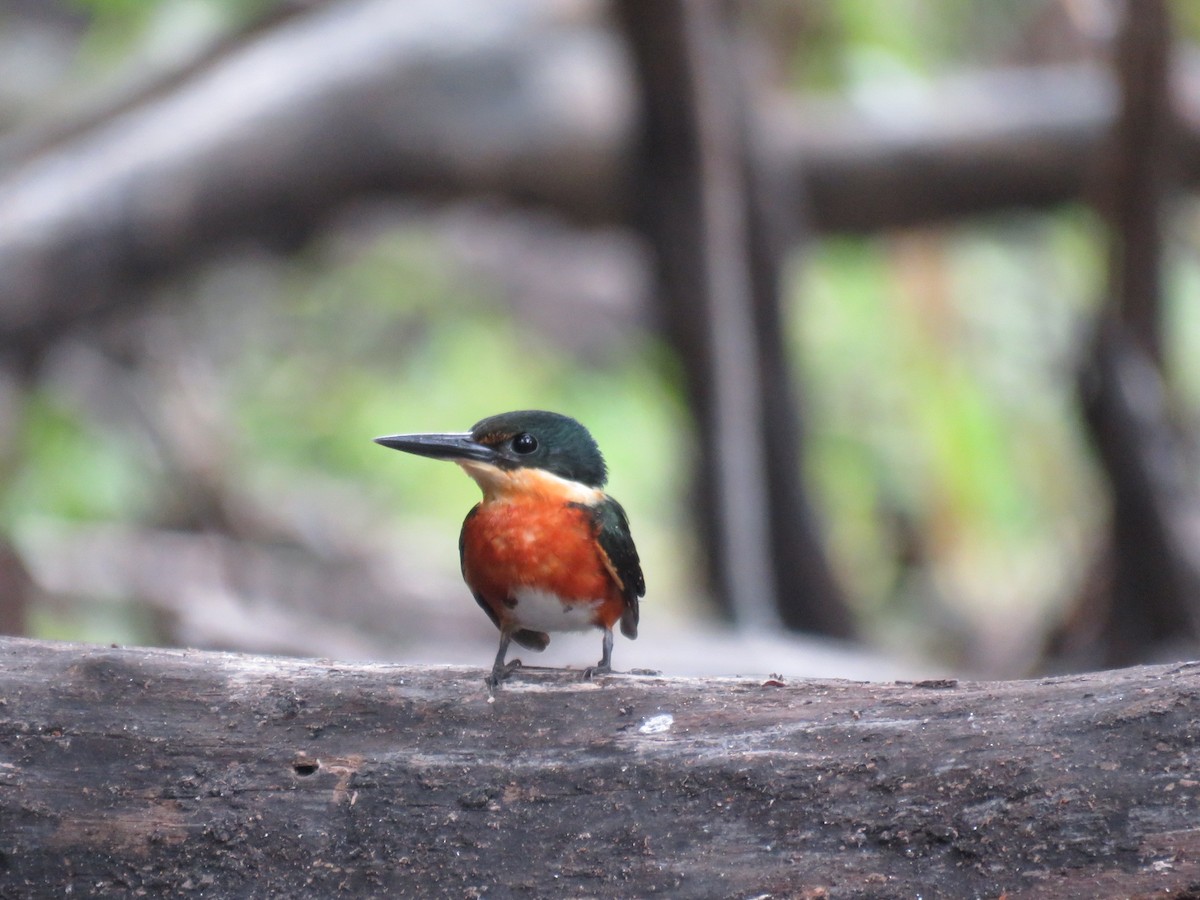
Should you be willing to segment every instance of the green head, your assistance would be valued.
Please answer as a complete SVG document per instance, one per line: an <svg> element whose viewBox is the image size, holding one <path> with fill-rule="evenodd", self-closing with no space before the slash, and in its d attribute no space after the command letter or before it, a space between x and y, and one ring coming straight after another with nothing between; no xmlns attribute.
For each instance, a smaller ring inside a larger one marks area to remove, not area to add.
<svg viewBox="0 0 1200 900"><path fill-rule="evenodd" d="M576 420L562 414L537 410L521 410L491 416L476 423L468 433L449 433L398 435L375 438L376 443L399 450L436 459L482 462L504 469L535 468L596 489L602 488L607 479L607 468L598 446L586 428Z"/></svg>

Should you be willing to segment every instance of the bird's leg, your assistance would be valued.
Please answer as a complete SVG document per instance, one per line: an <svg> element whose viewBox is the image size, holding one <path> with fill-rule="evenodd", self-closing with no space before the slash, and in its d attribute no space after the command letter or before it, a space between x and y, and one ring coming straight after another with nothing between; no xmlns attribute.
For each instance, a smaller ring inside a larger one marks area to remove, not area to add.
<svg viewBox="0 0 1200 900"><path fill-rule="evenodd" d="M584 670L583 676L585 680L589 680L594 676L600 674L607 674L612 672L611 663L611 657L613 645L613 633L611 628L604 629L602 658L597 665L588 668Z"/></svg>
<svg viewBox="0 0 1200 900"><path fill-rule="evenodd" d="M522 665L520 658L507 663L505 659L511 639L511 634L502 630L499 647L491 673L486 680L489 686L495 688L515 670Z"/></svg>

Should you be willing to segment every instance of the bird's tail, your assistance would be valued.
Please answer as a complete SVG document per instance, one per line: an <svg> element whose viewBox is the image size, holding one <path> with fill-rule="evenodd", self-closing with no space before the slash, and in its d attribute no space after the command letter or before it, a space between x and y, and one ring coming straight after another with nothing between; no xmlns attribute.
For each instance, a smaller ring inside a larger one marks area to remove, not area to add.
<svg viewBox="0 0 1200 900"><path fill-rule="evenodd" d="M524 629L513 632L512 639L521 646L534 651L543 651L548 645L550 641L548 633Z"/></svg>

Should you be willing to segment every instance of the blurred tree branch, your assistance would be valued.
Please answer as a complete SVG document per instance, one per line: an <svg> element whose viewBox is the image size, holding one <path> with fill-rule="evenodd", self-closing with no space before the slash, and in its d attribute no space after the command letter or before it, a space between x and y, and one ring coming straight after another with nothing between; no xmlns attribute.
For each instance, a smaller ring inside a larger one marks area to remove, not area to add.
<svg viewBox="0 0 1200 900"><path fill-rule="evenodd" d="M582 221L624 221L628 218L633 115L631 75L615 36L595 26L563 26L539 0L389 3L384 0L348 0L288 18L134 105L26 155L10 155L0 179L0 345L10 350L40 345L70 322L136 300L133 287L243 241L293 247L353 197L383 190L437 197L488 194L546 204ZM813 227L824 230L884 228L1016 205L1044 205L1082 195L1114 113L1112 83L1100 68L1079 67L980 74L936 85L922 101L908 101L885 114L785 98L754 98L762 104L763 150L809 200ZM1190 123L1183 142L1188 177L1200 176L1198 129ZM1200 102L1183 115L1187 123L1200 122Z"/></svg>

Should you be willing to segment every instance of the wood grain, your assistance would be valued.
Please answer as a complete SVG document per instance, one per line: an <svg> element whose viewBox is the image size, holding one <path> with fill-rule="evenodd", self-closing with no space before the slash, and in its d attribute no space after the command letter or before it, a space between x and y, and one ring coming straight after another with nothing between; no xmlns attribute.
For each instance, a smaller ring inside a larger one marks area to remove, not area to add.
<svg viewBox="0 0 1200 900"><path fill-rule="evenodd" d="M615 676L584 683L576 672L528 670L490 697L481 670L334 663L173 650L121 649L0 638L0 896L61 895L330 896L340 890L387 896L491 896L855 897L1190 896L1200 882L1200 782L1196 749L1200 734L1200 664L1146 667L1026 683L876 683Z"/></svg>

